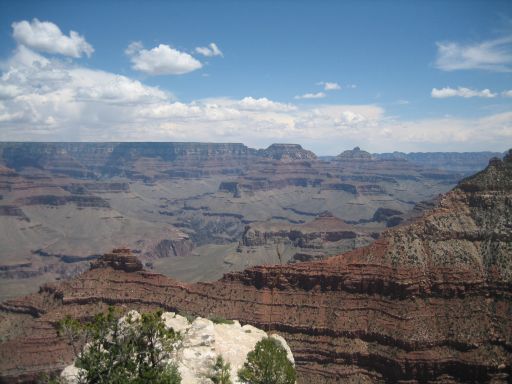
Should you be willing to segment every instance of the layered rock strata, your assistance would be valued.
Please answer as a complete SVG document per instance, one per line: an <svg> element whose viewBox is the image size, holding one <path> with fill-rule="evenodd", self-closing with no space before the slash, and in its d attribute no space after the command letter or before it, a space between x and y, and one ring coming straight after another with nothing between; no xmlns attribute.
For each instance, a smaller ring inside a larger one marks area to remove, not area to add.
<svg viewBox="0 0 512 384"><path fill-rule="evenodd" d="M57 335L54 326L55 322L67 314L83 317L112 304L141 309L159 307L207 316L218 315L278 332L286 338L294 354L301 382L511 382L512 371L512 152L502 161L493 161L485 171L461 183L459 187L441 198L436 208L426 213L415 223L389 230L370 246L322 261L283 266L262 266L231 274L214 283L184 284L160 275L143 271L127 272L121 269L96 268L70 281L43 286L38 294L3 303L2 328L9 330L8 321L19 313L25 313L22 333L3 332L4 340L0 346L0 368L4 382L31 377L48 367L59 368L70 359L70 350Z"/></svg>
<svg viewBox="0 0 512 384"><path fill-rule="evenodd" d="M511 382L512 372L512 151L502 160L494 160L486 170L464 181L455 189L441 198L437 206L412 224L388 230L372 245L321 261L282 266L261 266L226 275L219 282L184 284L163 276L144 271L128 272L110 267L93 269L70 281L43 286L38 294L2 303L2 329L3 341L0 345L0 370L4 382L29 379L46 369L61 369L70 359L70 349L57 335L53 324L67 314L84 318L110 304L139 309L158 307L206 316L217 315L279 332L286 338L294 354L301 383L372 382Z"/></svg>
<svg viewBox="0 0 512 384"><path fill-rule="evenodd" d="M346 223L328 211L324 211L313 220L307 223L297 224L281 224L256 223L246 226L238 247L238 252L248 252L255 251L263 247L274 252L278 252L282 255L284 249L291 248L296 250L289 260L284 261L293 262L315 260L321 259L353 249L371 243L378 234Z"/></svg>

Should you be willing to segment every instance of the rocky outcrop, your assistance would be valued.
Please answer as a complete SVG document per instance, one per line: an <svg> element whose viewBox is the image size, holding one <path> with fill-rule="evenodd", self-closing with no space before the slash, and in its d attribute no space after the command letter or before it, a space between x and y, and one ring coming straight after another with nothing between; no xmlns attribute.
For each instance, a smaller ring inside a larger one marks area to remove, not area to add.
<svg viewBox="0 0 512 384"><path fill-rule="evenodd" d="M135 256L131 254L130 250L125 248L113 249L112 253L105 254L96 260L91 263L91 269L102 268L111 268L115 270L119 270L127 272L132 272L141 271L143 268L142 262Z"/></svg>
<svg viewBox="0 0 512 384"><path fill-rule="evenodd" d="M221 182L219 189L220 192L227 192L233 194L233 197L240 197L241 195L241 191L240 184L237 182Z"/></svg>
<svg viewBox="0 0 512 384"><path fill-rule="evenodd" d="M336 160L372 160L375 158L368 152L360 149L360 147L355 147L355 148L351 150L347 150L336 156Z"/></svg>
<svg viewBox="0 0 512 384"><path fill-rule="evenodd" d="M149 246L149 251L146 251L146 255L150 258L154 257L161 258L171 257L175 256L179 256L186 257L191 255L193 247L193 243L189 240L188 236L182 236L175 239L164 239L159 241L153 246Z"/></svg>
<svg viewBox="0 0 512 384"><path fill-rule="evenodd" d="M258 151L258 155L276 160L312 160L316 159L316 155L311 151L303 149L301 145L295 144L271 144L268 148Z"/></svg>
<svg viewBox="0 0 512 384"><path fill-rule="evenodd" d="M238 252L250 253L259 250L271 253L281 252L281 257L284 249L294 249L293 254L289 254L285 261L292 262L318 260L368 244L373 240L367 231L344 222L327 211L321 213L313 220L307 223L297 224L273 223L256 223L247 225L237 248Z"/></svg>
<svg viewBox="0 0 512 384"><path fill-rule="evenodd" d="M212 367L219 356L230 365L230 376L232 383L239 384L237 373L242 367L250 351L254 349L257 342L264 338L269 337L273 338L279 342L287 352L289 360L294 363L293 355L284 338L276 334L268 335L265 331L249 325L241 326L239 322L235 320L212 321L205 318L197 317L191 322L185 317L172 312L164 312L162 318L166 327L180 333L181 339L176 346L169 361L176 364L183 383L192 384L214 384L208 377L212 372ZM63 370L61 377L69 384L78 383L77 376L81 370L74 365L70 365ZM119 320L127 326L126 319L129 315L133 321L142 316L136 311L131 311Z"/></svg>
<svg viewBox="0 0 512 384"><path fill-rule="evenodd" d="M355 228L345 223L341 220L335 217L330 212L326 211L318 215L316 219L308 223L295 225L273 231L270 229L265 231L266 226L260 227L257 225L247 226L241 240L240 245L252 247L257 246L261 246L286 240L301 248L322 248L324 242L336 242L348 239L354 239L358 236L363 235L357 233Z"/></svg>
<svg viewBox="0 0 512 384"><path fill-rule="evenodd" d="M400 224L404 220L402 216L403 212L394 209L384 208L378 208L375 212L372 218L372 221L379 222L385 222L387 227L393 227Z"/></svg>

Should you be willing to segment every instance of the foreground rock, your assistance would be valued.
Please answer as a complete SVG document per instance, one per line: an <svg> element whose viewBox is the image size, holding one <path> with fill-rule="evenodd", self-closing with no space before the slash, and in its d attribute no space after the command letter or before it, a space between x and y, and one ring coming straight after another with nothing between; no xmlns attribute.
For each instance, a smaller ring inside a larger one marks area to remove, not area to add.
<svg viewBox="0 0 512 384"><path fill-rule="evenodd" d="M268 336L266 332L250 325L241 326L238 321L224 321L215 323L211 320L199 317L191 322L185 317L171 312L161 314L166 326L180 332L183 338L173 355L172 361L176 363L184 384L207 384L213 382L207 377L211 372L211 368L215 362L217 357L221 356L231 367L231 379L234 384L238 384L237 372L243 365L249 352L254 349L257 342ZM61 374L68 384L77 383L78 368L73 365L68 365ZM288 358L293 364L294 360L292 353L285 340L278 335L272 333L271 337L279 341L288 353ZM134 319L140 316L137 311L131 311L130 316Z"/></svg>
<svg viewBox="0 0 512 384"><path fill-rule="evenodd" d="M187 284L147 271L127 272L109 267L93 269L72 280L43 286L38 294L8 301L2 305L2 342L0 346L0 370L4 382L27 381L43 371L61 369L70 362L71 352L55 332L54 323L68 314L78 317L87 317L111 304L142 310L160 307L172 311L184 311L205 317L213 315L238 319L243 324L250 324L269 331L276 331L286 339L294 355L301 383L371 382L434 383L490 382L508 383L512 377L512 151L502 160L493 160L485 171L465 180L454 190L440 198L437 206L412 223L387 230L373 244L326 260L278 266L261 266L226 275L218 282Z"/></svg>

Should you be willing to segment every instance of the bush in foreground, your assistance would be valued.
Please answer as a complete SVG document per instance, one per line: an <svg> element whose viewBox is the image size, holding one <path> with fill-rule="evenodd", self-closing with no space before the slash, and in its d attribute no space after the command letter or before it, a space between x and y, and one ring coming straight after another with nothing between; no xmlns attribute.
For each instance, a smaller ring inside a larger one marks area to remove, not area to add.
<svg viewBox="0 0 512 384"><path fill-rule="evenodd" d="M214 384L232 384L230 376L231 368L229 362L225 362L222 356L218 356L216 360L211 369L211 373L207 376Z"/></svg>
<svg viewBox="0 0 512 384"><path fill-rule="evenodd" d="M175 345L180 340L180 335L171 329L167 329L161 317L161 311L143 314L139 317L132 318L129 314L123 321L119 321L119 315L111 307L107 314L98 314L91 323L81 324L75 320L67 318L60 323L60 333L68 338L74 349L77 353L75 365L81 369L78 379L79 384L115 384L119 383L138 384L147 383L164 384L177 384L181 382L181 378L175 364L169 364L170 355ZM77 347L76 343L85 344L84 348Z"/></svg>
<svg viewBox="0 0 512 384"><path fill-rule="evenodd" d="M247 384L294 384L296 380L296 373L293 364L288 360L286 351L279 341L272 338L264 338L257 343L253 351L249 352L247 359L243 366L238 372L238 377L241 382Z"/></svg>

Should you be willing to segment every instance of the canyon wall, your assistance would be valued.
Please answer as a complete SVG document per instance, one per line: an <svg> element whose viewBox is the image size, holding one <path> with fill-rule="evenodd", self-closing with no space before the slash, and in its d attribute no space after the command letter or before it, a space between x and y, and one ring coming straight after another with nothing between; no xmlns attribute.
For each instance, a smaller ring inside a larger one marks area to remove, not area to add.
<svg viewBox="0 0 512 384"><path fill-rule="evenodd" d="M3 382L28 381L43 371L62 368L70 361L70 350L55 331L55 323L67 314L85 318L111 304L142 310L156 307L200 315L232 318L269 330L276 330L286 338L294 354L301 383L371 382L436 383L488 382L499 383L511 382L512 372L512 151L502 160L492 160L486 170L462 181L457 188L441 197L435 208L425 212L415 222L387 230L373 244L326 260L288 265L260 266L225 275L221 280L210 283L185 284L152 272L116 269L106 260L102 268L95 268L71 280L44 285L37 294L7 301L2 304L2 342L0 346L0 371Z"/></svg>

